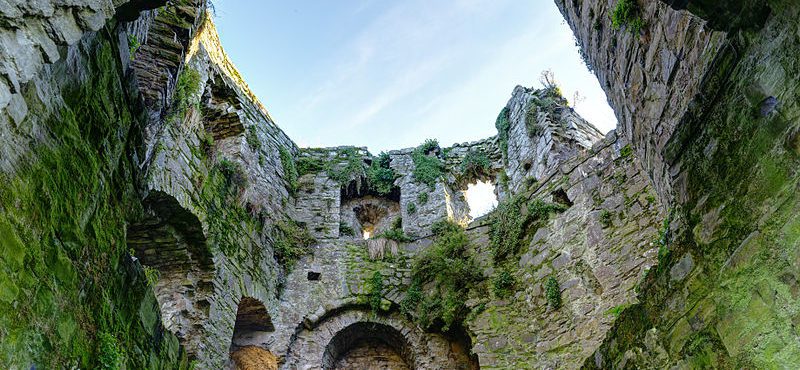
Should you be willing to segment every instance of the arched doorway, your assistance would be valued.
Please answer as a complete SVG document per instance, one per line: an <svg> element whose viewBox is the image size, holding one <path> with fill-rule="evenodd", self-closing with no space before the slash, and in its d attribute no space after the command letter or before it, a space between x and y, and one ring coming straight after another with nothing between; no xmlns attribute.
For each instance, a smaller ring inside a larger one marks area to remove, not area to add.
<svg viewBox="0 0 800 370"><path fill-rule="evenodd" d="M277 358L267 348L267 339L274 330L272 321L263 303L253 297L243 297L238 305L236 319L230 347L231 368L239 370L270 370L277 369Z"/></svg>
<svg viewBox="0 0 800 370"><path fill-rule="evenodd" d="M399 331L388 325L372 322L358 322L348 326L336 333L326 347L323 356L322 369L375 369L408 370L413 368L413 356L405 339Z"/></svg>

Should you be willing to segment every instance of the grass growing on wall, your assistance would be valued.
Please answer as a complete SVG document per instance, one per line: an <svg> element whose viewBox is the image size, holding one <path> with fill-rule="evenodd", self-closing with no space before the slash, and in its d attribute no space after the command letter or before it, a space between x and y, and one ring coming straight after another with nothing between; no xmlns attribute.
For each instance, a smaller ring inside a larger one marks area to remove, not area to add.
<svg viewBox="0 0 800 370"><path fill-rule="evenodd" d="M282 266L290 267L299 259L303 256L311 253L310 248L316 241L306 228L296 221L289 219L277 221L274 226L272 235L275 257Z"/></svg>

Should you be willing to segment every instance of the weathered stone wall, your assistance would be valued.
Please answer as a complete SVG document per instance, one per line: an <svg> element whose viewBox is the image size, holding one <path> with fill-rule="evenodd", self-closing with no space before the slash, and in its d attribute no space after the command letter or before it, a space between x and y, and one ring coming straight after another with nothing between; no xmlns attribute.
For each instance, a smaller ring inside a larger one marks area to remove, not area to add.
<svg viewBox="0 0 800 370"><path fill-rule="evenodd" d="M659 268L652 270L639 288L638 303L623 312L597 352L585 359L586 368L630 367L681 368L795 368L800 357L796 327L798 273L797 262L797 163L797 87L792 76L797 75L798 5L790 1L758 2L757 7L770 7L764 22L751 20L758 12L736 14L736 10L754 3L743 1L713 2L693 2L691 9L710 18L714 25L739 32L734 36L708 30L703 20L656 2L646 3L642 10L647 29L638 44L670 58L683 55L669 68L647 68L640 74L649 86L657 86L665 79L681 89L662 92L653 99L627 91L637 85L622 84L630 71L639 80L639 64L632 70L617 68L628 64L597 64L609 50L586 43L592 37L585 11L579 16L573 5L559 2L601 79L610 81L609 98L619 117L657 102L666 105L668 109L648 120L632 120L656 129L639 133L635 124L626 128L638 153L645 154L644 164L659 189L672 188L673 198L671 222L660 238ZM584 2L581 6L589 8L606 6L606 2ZM618 30L619 48L630 35ZM656 59L643 65L657 67ZM635 45L627 44L627 50L637 50ZM721 6L727 11L714 12Z"/></svg>
<svg viewBox="0 0 800 370"><path fill-rule="evenodd" d="M58 48L74 45L87 33L100 30L115 13L115 8L127 2L127 0L80 0L67 2L51 0L34 1L6 0L0 6L0 22L3 26L0 30L0 90L0 110L7 109L12 119L19 125L28 113L28 108L25 97L21 94L23 86L34 78L44 66L61 60L64 56Z"/></svg>
<svg viewBox="0 0 800 370"><path fill-rule="evenodd" d="M530 238L513 270L517 287L511 296L505 299L476 297L471 305L485 308L467 324L473 336L473 350L479 357L481 368L578 368L586 357L598 347L616 319L617 310L636 302L635 288L644 275L656 262L658 229L665 216L658 206L655 195L637 161L613 132L583 155L567 160L524 196L549 202L565 201L553 195L564 190L571 205L540 228L532 231ZM484 223L469 229L483 266L491 266L489 243L489 225ZM557 311L548 306L545 296L544 281L553 276L559 282L563 304ZM485 274L490 277L497 272L489 267Z"/></svg>
<svg viewBox="0 0 800 370"><path fill-rule="evenodd" d="M703 92L703 86L714 81L708 75L718 53L728 41L726 34L712 30L701 20L686 12L676 11L661 1L637 1L641 9L635 14L641 17L645 26L640 34L633 34L630 24L615 31L610 18L617 1L577 1L555 0L556 4L564 15L582 48L586 63L592 68L616 113L619 133L631 142L662 201L669 204L672 190L668 163L665 159L666 146L694 100L714 99Z"/></svg>
<svg viewBox="0 0 800 370"><path fill-rule="evenodd" d="M9 45L2 58L31 57L30 61L3 59L4 68L32 67L14 81L13 109L0 109L0 156L3 164L0 172L0 240L2 255L0 266L0 361L6 368L91 368L100 366L138 368L189 368L189 363L175 336L163 329L156 298L139 261L130 255L126 246L126 222L141 217L142 207L135 186L137 182L136 137L142 123L128 82L126 66L117 55L129 47L117 41L125 36L123 30L112 25L102 32L83 32L103 26L89 22L91 16L108 17L114 9L62 5L37 13L32 9L50 2L4 3L3 11L23 10L28 14L39 14L32 19L10 15L12 27L5 20L2 33L20 36L16 41L26 41L26 32L50 22L55 29L65 21L60 60L55 54L48 56L49 65L41 66L38 58L27 53L37 44ZM80 24L79 34L66 33L76 27Z"/></svg>
<svg viewBox="0 0 800 370"><path fill-rule="evenodd" d="M590 147L595 142L602 138L602 134L593 126L578 115L557 96L553 96L547 89L535 90L517 86L506 106L509 126L507 133L506 171L508 178L506 186L510 194L524 191L531 182L540 181L563 162L573 158ZM530 126L535 126L538 132L531 132Z"/></svg>

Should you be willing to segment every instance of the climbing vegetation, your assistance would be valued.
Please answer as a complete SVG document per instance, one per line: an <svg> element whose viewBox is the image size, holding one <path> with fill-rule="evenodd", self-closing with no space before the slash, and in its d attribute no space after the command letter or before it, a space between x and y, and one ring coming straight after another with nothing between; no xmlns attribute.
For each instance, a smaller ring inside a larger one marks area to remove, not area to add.
<svg viewBox="0 0 800 370"><path fill-rule="evenodd" d="M199 72L192 67L186 66L179 75L173 96L171 112L166 119L168 123L176 117L183 117L190 106L199 106L199 96L198 96L201 80L201 76Z"/></svg>
<svg viewBox="0 0 800 370"><path fill-rule="evenodd" d="M412 284L400 308L412 316L422 326L429 329L436 327L446 332L455 323L463 321L469 311L465 304L470 287L482 281L483 277L476 263L468 253L469 239L461 226L451 221L440 221L433 225L434 241L424 252L417 256L412 265ZM432 287L432 293L422 297L421 286Z"/></svg>
<svg viewBox="0 0 800 370"><path fill-rule="evenodd" d="M107 332L100 332L97 336L97 349L98 369L118 370L122 368L124 357L116 338L111 334Z"/></svg>
<svg viewBox="0 0 800 370"><path fill-rule="evenodd" d="M388 153L382 152L375 159L367 170L366 174L367 174L368 185L371 190L381 195L386 195L392 192L394 186L394 182L397 177L396 173L390 166L391 159Z"/></svg>
<svg viewBox="0 0 800 370"><path fill-rule="evenodd" d="M435 188L436 181L442 177L444 173L444 165L442 161L438 156L436 152L439 148L438 140L428 139L421 145L414 150L412 154L412 159L415 167L412 173L413 177L417 182L428 185L431 189Z"/></svg>
<svg viewBox="0 0 800 370"><path fill-rule="evenodd" d="M508 107L504 107L498 115L495 124L498 134L498 140L501 151L503 157L504 163L507 163L508 153L508 145L510 125L509 117L510 115L510 111Z"/></svg>
<svg viewBox="0 0 800 370"><path fill-rule="evenodd" d="M284 178L286 182L286 187L290 195L294 196L297 192L299 186L298 179L298 171L292 154L286 149L280 146L279 150L279 154L284 173Z"/></svg>
<svg viewBox="0 0 800 370"><path fill-rule="evenodd" d="M523 196L514 196L500 203L490 216L490 248L495 265L517 254L527 238L527 230L538 222L547 220L550 214L563 211L567 208L560 204L549 203L536 199L525 205Z"/></svg>
<svg viewBox="0 0 800 370"><path fill-rule="evenodd" d="M486 153L476 150L470 150L464 156L459 166L460 177L464 179L477 179L489 176L491 168L491 162Z"/></svg>
<svg viewBox="0 0 800 370"><path fill-rule="evenodd" d="M391 228L373 236L373 238L382 238L392 240L401 243L409 242L414 240L404 232L402 228L402 217L398 217L393 220L392 228Z"/></svg>
<svg viewBox="0 0 800 370"><path fill-rule="evenodd" d="M290 267L301 257L311 252L310 247L316 241L304 225L290 219L284 219L276 222L272 231L273 246L276 260L283 266Z"/></svg>
<svg viewBox="0 0 800 370"><path fill-rule="evenodd" d="M555 277L549 276L545 283L545 293L548 304L552 309L556 309L560 308L562 302L561 297L560 285Z"/></svg>
<svg viewBox="0 0 800 370"><path fill-rule="evenodd" d="M640 14L640 9L636 0L619 0L616 5L611 14L612 26L613 30L618 30L626 26L628 30L635 35L639 34L644 26L644 22Z"/></svg>
<svg viewBox="0 0 800 370"><path fill-rule="evenodd" d="M507 297L511 295L514 291L516 284L517 284L516 279L512 273L510 268L507 266L498 270L492 278L492 291L496 297L502 299Z"/></svg>
<svg viewBox="0 0 800 370"><path fill-rule="evenodd" d="M383 297L383 276L380 271L375 271L371 277L367 282L367 286L368 302L370 307L375 314L381 311L381 305Z"/></svg>

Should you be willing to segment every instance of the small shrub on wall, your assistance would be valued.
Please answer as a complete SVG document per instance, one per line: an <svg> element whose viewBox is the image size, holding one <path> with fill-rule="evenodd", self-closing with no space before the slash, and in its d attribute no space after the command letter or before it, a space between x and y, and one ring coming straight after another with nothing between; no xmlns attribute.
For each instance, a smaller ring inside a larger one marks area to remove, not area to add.
<svg viewBox="0 0 800 370"><path fill-rule="evenodd" d="M422 326L428 329L437 328L446 331L455 323L463 321L469 311L465 303L470 288L484 280L475 261L467 253L469 239L461 226L450 221L440 221L433 225L434 243L423 252L417 256L412 265L412 283L401 306L404 312L408 313ZM423 297L421 289L424 286L434 290Z"/></svg>
<svg viewBox="0 0 800 370"><path fill-rule="evenodd" d="M545 287L545 291L546 297L548 304L552 309L556 309L560 308L562 302L561 299L561 295L560 286L558 282L555 277L551 276L546 280Z"/></svg>
<svg viewBox="0 0 800 370"><path fill-rule="evenodd" d="M412 173L415 180L420 183L426 184L432 189L435 187L436 181L442 177L444 173L444 165L435 152L439 147L438 142L432 139L428 139L423 144L416 148L412 154L412 159L414 163L415 167Z"/></svg>

